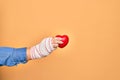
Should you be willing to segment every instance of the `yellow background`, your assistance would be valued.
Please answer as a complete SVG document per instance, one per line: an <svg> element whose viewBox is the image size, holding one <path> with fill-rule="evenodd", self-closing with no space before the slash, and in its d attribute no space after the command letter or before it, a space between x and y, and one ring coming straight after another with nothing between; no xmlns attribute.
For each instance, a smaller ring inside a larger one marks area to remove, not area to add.
<svg viewBox="0 0 120 80"><path fill-rule="evenodd" d="M62 49L58 49L48 56L48 57L37 60L30 61L26 64L21 64L17 66L11 67L5 67L7 66L0 67L0 80L120 80L120 0L0 0L0 46L19 47L27 47L32 46L36 44L46 37L50 36L54 36L58 34L65 34L69 35L70 39L68 46Z"/></svg>

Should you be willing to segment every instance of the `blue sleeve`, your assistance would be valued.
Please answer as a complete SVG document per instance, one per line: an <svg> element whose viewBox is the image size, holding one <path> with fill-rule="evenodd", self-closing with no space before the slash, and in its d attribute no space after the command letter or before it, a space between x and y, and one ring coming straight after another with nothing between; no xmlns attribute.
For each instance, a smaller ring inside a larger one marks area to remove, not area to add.
<svg viewBox="0 0 120 80"><path fill-rule="evenodd" d="M16 65L20 63L26 63L27 62L26 55L26 48L16 48L4 47L0 47L0 66L4 66L4 65L8 66L12 66Z"/></svg>

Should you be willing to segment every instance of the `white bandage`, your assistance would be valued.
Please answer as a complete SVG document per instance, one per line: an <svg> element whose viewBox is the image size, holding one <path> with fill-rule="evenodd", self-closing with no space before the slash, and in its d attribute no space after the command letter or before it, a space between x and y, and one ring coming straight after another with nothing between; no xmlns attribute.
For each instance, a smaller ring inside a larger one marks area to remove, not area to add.
<svg viewBox="0 0 120 80"><path fill-rule="evenodd" d="M43 39L40 43L32 47L31 46L30 53L31 59L35 59L44 57L48 55L54 50L57 49L53 47L52 42L52 38L50 37L48 38Z"/></svg>

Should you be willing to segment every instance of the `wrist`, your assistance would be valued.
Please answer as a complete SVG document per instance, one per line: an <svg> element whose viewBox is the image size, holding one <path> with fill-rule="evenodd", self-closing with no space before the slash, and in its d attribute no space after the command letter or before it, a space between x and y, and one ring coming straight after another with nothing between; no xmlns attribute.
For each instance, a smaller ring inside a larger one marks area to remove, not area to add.
<svg viewBox="0 0 120 80"><path fill-rule="evenodd" d="M30 53L30 48L27 48L26 53L27 57L27 61L31 60Z"/></svg>

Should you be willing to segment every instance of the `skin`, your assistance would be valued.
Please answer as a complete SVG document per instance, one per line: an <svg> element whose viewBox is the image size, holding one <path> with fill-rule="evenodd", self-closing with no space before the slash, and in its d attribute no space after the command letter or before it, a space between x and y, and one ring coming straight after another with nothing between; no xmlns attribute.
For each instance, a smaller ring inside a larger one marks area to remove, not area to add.
<svg viewBox="0 0 120 80"><path fill-rule="evenodd" d="M59 44L60 44L64 43L60 40L62 40L62 38L53 37L52 40L52 44L54 48L57 48ZM26 52L27 56L27 61L31 60L30 53L30 47L28 47Z"/></svg>

